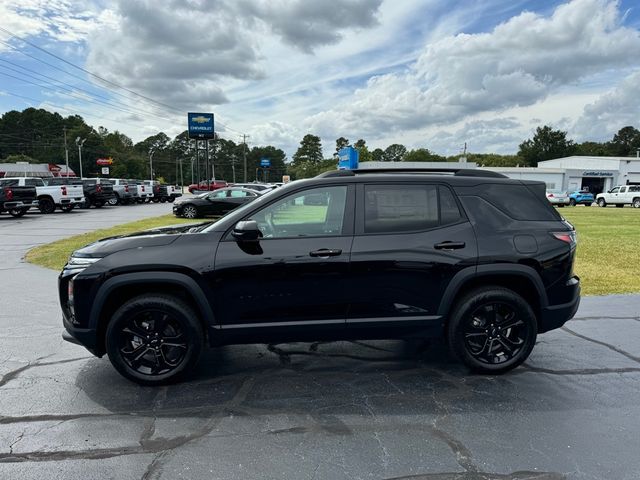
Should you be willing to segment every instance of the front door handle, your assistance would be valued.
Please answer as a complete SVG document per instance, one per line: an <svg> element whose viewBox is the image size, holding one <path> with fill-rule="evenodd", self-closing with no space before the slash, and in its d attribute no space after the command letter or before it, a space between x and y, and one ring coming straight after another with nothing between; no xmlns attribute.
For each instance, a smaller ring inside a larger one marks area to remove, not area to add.
<svg viewBox="0 0 640 480"><path fill-rule="evenodd" d="M337 256L341 255L342 251L341 249L321 249L309 252L310 257L316 257L325 258L333 256Z"/></svg>
<svg viewBox="0 0 640 480"><path fill-rule="evenodd" d="M435 244L434 247L435 249L444 250L449 250L460 249L465 248L466 245L465 242L458 242L446 241L444 242Z"/></svg>

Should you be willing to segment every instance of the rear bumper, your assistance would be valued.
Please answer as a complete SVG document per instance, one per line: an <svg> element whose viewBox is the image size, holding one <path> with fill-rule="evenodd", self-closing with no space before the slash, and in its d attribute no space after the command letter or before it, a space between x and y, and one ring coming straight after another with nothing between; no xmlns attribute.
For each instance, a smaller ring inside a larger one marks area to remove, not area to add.
<svg viewBox="0 0 640 480"><path fill-rule="evenodd" d="M5 210L20 209L27 208L38 207L40 201L36 200L31 201L10 201L6 202L2 205Z"/></svg>
<svg viewBox="0 0 640 480"><path fill-rule="evenodd" d="M569 289L570 301L566 303L544 307L541 312L539 320L538 332L542 333L562 327L567 321L573 318L579 307L580 301L580 282L578 277L574 276L566 283L565 288Z"/></svg>

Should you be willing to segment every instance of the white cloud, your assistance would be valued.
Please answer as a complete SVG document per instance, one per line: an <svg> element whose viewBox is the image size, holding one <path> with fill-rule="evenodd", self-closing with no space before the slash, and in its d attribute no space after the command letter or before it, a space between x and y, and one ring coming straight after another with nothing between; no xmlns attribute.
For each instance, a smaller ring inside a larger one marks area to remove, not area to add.
<svg viewBox="0 0 640 480"><path fill-rule="evenodd" d="M616 2L602 0L575 0L558 7L549 18L526 11L495 27L491 32L448 36L426 46L418 60L403 72L377 76L370 79L365 87L355 91L351 102L338 109L331 109L312 116L307 123L309 127L323 132L329 130L337 132L356 128L366 137L381 131L396 131L450 124L483 112L498 112L511 107L532 105L542 100L562 86L576 82L592 74L615 68L638 64L640 60L640 36L638 31L621 26Z"/></svg>
<svg viewBox="0 0 640 480"><path fill-rule="evenodd" d="M576 122L572 129L580 140L588 140L601 141L611 139L620 128L629 125L640 127L640 118L638 114L640 110L640 71L636 71L628 76L618 85L601 96L595 101L586 105L582 115Z"/></svg>

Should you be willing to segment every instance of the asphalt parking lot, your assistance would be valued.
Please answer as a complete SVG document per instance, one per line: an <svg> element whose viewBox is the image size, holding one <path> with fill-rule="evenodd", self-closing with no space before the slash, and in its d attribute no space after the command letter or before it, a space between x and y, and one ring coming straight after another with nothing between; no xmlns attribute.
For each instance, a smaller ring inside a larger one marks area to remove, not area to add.
<svg viewBox="0 0 640 480"><path fill-rule="evenodd" d="M564 328L541 336L526 366L499 377L472 375L451 359L442 345L417 342L339 342L226 347L206 352L192 381L163 388L138 387L119 376L105 358L97 359L78 346L62 341L55 272L24 263L21 258L30 247L78 233L170 212L171 204L153 204L12 218L2 214L0 224L0 479L410 479L639 479L640 470L640 295L585 297L576 318Z"/></svg>

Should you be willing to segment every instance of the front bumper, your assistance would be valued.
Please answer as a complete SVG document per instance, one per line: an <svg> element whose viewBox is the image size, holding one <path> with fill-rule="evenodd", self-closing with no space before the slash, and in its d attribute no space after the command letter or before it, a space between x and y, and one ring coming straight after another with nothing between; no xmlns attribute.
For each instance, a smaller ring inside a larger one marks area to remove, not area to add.
<svg viewBox="0 0 640 480"><path fill-rule="evenodd" d="M85 347L89 352L96 356L100 357L104 354L98 352L96 348L97 344L97 337L95 329L86 329L75 327L63 314L63 321L64 329L62 333L62 337L65 341Z"/></svg>
<svg viewBox="0 0 640 480"><path fill-rule="evenodd" d="M542 333L562 327L568 321L573 318L579 307L580 301L580 290L581 292L579 277L574 276L566 283L565 288L569 289L568 294L569 302L557 305L552 305L542 308L541 314L539 320L538 333Z"/></svg>

